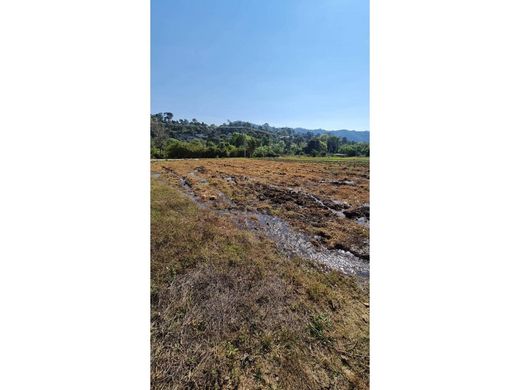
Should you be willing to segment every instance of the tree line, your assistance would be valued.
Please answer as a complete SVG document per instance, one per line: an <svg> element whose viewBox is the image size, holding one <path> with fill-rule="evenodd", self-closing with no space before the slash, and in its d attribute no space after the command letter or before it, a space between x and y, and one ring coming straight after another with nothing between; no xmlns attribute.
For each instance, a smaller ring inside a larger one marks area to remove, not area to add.
<svg viewBox="0 0 520 390"><path fill-rule="evenodd" d="M207 124L194 119L190 121L185 119L174 120L172 113L159 113L151 115L151 158L203 158L226 157L276 157L284 155L296 155L319 156L331 155L358 156L369 156L369 144L350 141L344 137L339 137L329 134L315 135L310 132L306 133L298 133L294 129L286 127L280 128L273 127L268 124L258 125L242 121L229 121L221 125Z"/></svg>

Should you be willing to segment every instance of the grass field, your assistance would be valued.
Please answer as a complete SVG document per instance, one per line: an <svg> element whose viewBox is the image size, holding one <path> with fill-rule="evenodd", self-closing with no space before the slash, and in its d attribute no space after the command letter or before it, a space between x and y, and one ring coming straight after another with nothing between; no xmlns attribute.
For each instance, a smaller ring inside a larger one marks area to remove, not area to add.
<svg viewBox="0 0 520 390"><path fill-rule="evenodd" d="M217 209L229 209L231 204L238 209L263 213L283 218L294 228L309 235L316 241L331 249L340 249L347 250L364 259L369 259L369 165L366 159L344 159L330 163L318 158L316 163L308 158L297 157L288 160L254 159L214 159L158 161L152 163L152 169L173 183L178 183L179 179L184 180L194 194L202 201Z"/></svg>
<svg viewBox="0 0 520 390"><path fill-rule="evenodd" d="M369 165L369 157L346 157L330 156L320 157L298 156L285 156L283 157L273 158L272 161L290 161L312 163L339 163L349 165Z"/></svg>
<svg viewBox="0 0 520 390"><path fill-rule="evenodd" d="M367 284L356 277L325 268L302 257L288 256L268 237L233 218L241 213L276 216L306 234L318 228L324 232L336 232L336 236L317 235L316 244L332 250L332 239L341 240L341 231L347 236L341 245L346 248L357 243L361 252L360 236L368 242L368 225L355 222L349 215L368 203L368 164L357 165L337 163L312 164L307 161L282 161L232 159L157 161L152 163L151 311L152 365L152 389L196 388L243 389L367 389L369 373L369 297ZM348 203L345 217L339 217L326 205L329 201ZM304 228L300 213L312 228ZM342 224L352 228L335 231Z"/></svg>

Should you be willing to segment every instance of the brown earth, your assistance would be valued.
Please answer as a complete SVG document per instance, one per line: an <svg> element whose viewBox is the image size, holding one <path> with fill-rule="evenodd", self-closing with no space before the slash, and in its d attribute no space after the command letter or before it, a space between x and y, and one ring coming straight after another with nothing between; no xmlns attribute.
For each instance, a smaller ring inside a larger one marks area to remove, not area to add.
<svg viewBox="0 0 520 390"><path fill-rule="evenodd" d="M245 210L265 213L283 218L294 228L310 235L316 244L322 244L330 249L341 249L349 251L359 257L369 260L369 164L347 159L342 162L324 162L263 160L249 159L189 159L170 161L156 161L152 163L152 172L159 173L172 183L182 180L192 193L215 209L228 209L233 207Z"/></svg>

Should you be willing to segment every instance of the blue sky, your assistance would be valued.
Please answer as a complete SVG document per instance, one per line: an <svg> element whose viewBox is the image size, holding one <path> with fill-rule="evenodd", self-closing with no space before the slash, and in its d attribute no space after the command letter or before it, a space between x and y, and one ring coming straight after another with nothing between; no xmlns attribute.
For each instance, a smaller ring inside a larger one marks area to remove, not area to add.
<svg viewBox="0 0 520 390"><path fill-rule="evenodd" d="M243 120L261 124L266 123L276 126L335 129L369 130L369 0L152 0L151 47L151 83L152 113L170 111L176 118L195 119L218 124L231 120Z"/></svg>

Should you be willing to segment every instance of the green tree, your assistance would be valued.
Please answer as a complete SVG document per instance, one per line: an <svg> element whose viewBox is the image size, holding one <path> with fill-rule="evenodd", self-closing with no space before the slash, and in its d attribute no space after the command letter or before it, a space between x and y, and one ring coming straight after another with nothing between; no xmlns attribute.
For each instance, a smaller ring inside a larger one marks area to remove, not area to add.
<svg viewBox="0 0 520 390"><path fill-rule="evenodd" d="M329 136L327 139L327 152L330 153L337 153L339 149L340 141L339 137L335 136Z"/></svg>
<svg viewBox="0 0 520 390"><path fill-rule="evenodd" d="M256 148L259 146L260 142L255 138L250 136L246 136L245 146L247 153L250 157L252 156Z"/></svg>
<svg viewBox="0 0 520 390"><path fill-rule="evenodd" d="M316 156L326 152L327 148L326 143L318 138L313 138L308 141L308 142L305 148L304 147L304 152L309 155Z"/></svg>

